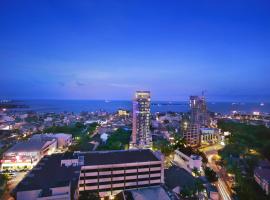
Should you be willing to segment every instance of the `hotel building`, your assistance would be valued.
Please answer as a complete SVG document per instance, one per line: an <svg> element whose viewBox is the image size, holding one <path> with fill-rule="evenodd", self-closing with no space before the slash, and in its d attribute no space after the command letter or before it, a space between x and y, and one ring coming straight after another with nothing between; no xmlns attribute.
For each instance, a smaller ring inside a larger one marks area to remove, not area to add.
<svg viewBox="0 0 270 200"><path fill-rule="evenodd" d="M84 156L84 164L81 168L81 173L79 182L80 186L79 191L95 191L99 192L100 196L104 196L113 195L118 193L123 190L146 187L157 185L159 185L164 182L162 155L157 153L154 153L150 150L143 150L115 151L89 153L79 154Z"/></svg>
<svg viewBox="0 0 270 200"><path fill-rule="evenodd" d="M41 160L39 164L32 170L28 177L21 182L16 189L16 196L18 200L42 200L47 194L47 199L56 199L62 195L66 195L70 197L66 199L77 199L80 192L88 191L97 192L102 197L114 196L124 190L135 189L159 185L164 183L164 174L163 157L161 153L152 151L148 149L135 149L131 150L88 152L83 152L59 154L48 156ZM55 187L59 185L59 188Z"/></svg>
<svg viewBox="0 0 270 200"><path fill-rule="evenodd" d="M130 146L132 148L151 148L152 144L152 138L150 130L150 119L151 115L150 110L150 92L148 91L137 91L135 95L135 97L133 101L133 123L132 136Z"/></svg>

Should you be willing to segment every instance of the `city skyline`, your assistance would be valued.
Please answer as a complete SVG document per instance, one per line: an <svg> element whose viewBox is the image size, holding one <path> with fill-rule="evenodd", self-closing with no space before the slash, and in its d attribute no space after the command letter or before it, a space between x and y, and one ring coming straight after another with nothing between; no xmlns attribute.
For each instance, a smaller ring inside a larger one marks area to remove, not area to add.
<svg viewBox="0 0 270 200"><path fill-rule="evenodd" d="M270 200L270 13L270 0L78 0L27 0L0 0L0 199L7 200L114 200L178 200L183 199L240 200Z"/></svg>
<svg viewBox="0 0 270 200"><path fill-rule="evenodd" d="M0 6L1 15L0 20L1 31L0 35L1 83L0 98L17 99L91 99L130 100L136 90L150 90L153 100L187 101L189 95L198 95L205 89L207 101L245 101L270 102L270 95L268 75L270 71L269 63L270 41L270 16L269 11L270 3L266 1L211 1L207 2L173 1L168 2L160 1L90 1L71 2L73 1L41 2L32 1L27 5L18 1L1 1Z"/></svg>

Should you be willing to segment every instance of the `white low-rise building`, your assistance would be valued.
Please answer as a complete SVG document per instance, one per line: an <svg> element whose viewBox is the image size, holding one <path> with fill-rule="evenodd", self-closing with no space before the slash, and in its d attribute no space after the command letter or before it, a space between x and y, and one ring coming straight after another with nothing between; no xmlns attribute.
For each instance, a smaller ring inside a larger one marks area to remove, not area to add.
<svg viewBox="0 0 270 200"><path fill-rule="evenodd" d="M174 158L174 162L179 166L183 168L190 173L194 170L202 171L202 157L198 155L189 155L189 156L185 154L178 150L175 150Z"/></svg>
<svg viewBox="0 0 270 200"><path fill-rule="evenodd" d="M262 162L261 160L256 168L255 167L254 173L254 177L255 181L259 184L263 191L268 195L270 194L270 162L267 160L262 160Z"/></svg>
<svg viewBox="0 0 270 200"><path fill-rule="evenodd" d="M68 147L72 142L72 135L63 133L51 134L38 134L34 135L27 141L20 142L16 144L3 154L3 157L1 161L1 170L11 170L30 169L37 164L38 161L45 155L49 155L53 153L58 149L62 149Z"/></svg>
<svg viewBox="0 0 270 200"><path fill-rule="evenodd" d="M36 165L41 158L45 155L49 155L53 153L56 149L57 147L57 143L56 139L52 138L51 139L33 140L23 141L16 144L6 151L3 155L3 157L1 161L1 170L15 170L26 169L30 169Z"/></svg>
<svg viewBox="0 0 270 200"><path fill-rule="evenodd" d="M44 134L36 134L31 137L31 139L35 139L48 138L53 138L57 140L57 148L65 148L69 146L70 144L71 146L72 140L72 136L71 134L61 133L46 133Z"/></svg>
<svg viewBox="0 0 270 200"><path fill-rule="evenodd" d="M200 128L201 144L213 144L219 142L221 138L220 135L220 130L216 128Z"/></svg>

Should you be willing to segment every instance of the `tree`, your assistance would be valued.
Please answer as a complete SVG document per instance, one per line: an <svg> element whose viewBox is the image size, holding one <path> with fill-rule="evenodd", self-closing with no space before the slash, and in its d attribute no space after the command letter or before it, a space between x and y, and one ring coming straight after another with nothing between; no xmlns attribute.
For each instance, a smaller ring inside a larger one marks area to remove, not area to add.
<svg viewBox="0 0 270 200"><path fill-rule="evenodd" d="M84 124L80 122L76 122L75 125L76 128L85 128L85 125Z"/></svg>
<svg viewBox="0 0 270 200"><path fill-rule="evenodd" d="M200 176L200 173L198 169L197 168L193 168L192 171L195 175L195 176L199 177L197 176Z"/></svg>
<svg viewBox="0 0 270 200"><path fill-rule="evenodd" d="M199 179L196 179L194 185L195 183L194 189L195 187L195 193L198 193L203 191L204 189L204 187L202 183Z"/></svg>
<svg viewBox="0 0 270 200"><path fill-rule="evenodd" d="M79 199L80 200L98 200L100 199L98 193L96 192L83 191L85 192L80 192Z"/></svg>
<svg viewBox="0 0 270 200"><path fill-rule="evenodd" d="M187 198L189 198L193 196L193 190L191 188L187 187L183 187L180 192L180 197Z"/></svg>
<svg viewBox="0 0 270 200"><path fill-rule="evenodd" d="M212 183L217 181L218 180L217 175L211 168L207 167L206 167L204 171L205 173L205 175L208 181Z"/></svg>

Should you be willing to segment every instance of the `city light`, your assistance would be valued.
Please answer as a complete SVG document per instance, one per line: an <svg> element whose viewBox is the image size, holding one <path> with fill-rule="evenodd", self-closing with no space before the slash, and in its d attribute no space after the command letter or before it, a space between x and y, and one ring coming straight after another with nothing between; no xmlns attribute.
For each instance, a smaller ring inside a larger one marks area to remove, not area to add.
<svg viewBox="0 0 270 200"><path fill-rule="evenodd" d="M270 1L184 1L166 1L162 0L148 1L41 1L31 0L28 4L21 1L0 1L0 25L1 29L0 48L0 199L7 200L72 199L112 200L116 199L153 200L188 199L239 200L268 199L270 195L270 50Z"/></svg>

